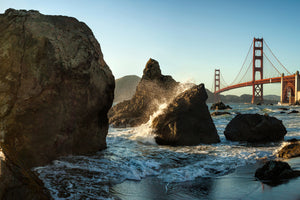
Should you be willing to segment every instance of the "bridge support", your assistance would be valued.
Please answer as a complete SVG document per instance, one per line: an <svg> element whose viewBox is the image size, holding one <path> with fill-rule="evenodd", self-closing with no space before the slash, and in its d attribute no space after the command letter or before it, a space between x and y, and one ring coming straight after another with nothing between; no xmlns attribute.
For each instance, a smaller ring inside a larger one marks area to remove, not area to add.
<svg viewBox="0 0 300 200"><path fill-rule="evenodd" d="M300 82L299 71L297 71L295 75L295 103L297 100L300 104Z"/></svg>
<svg viewBox="0 0 300 200"><path fill-rule="evenodd" d="M282 75L281 78L281 92L280 103L283 104L293 104L297 102L297 101L300 102L300 82L299 71L297 71L292 79L287 77L289 77L290 76L285 77L283 73Z"/></svg>
<svg viewBox="0 0 300 200"><path fill-rule="evenodd" d="M220 94L215 92L219 90L220 90L220 69L215 69L214 84L214 101L215 103L220 101Z"/></svg>
<svg viewBox="0 0 300 200"><path fill-rule="evenodd" d="M263 103L263 84L254 84L254 83L256 79L256 73L257 73L261 76L257 79L263 79L263 38L259 39L260 38L254 38L253 41L253 72L252 76L253 76L252 82L253 80L252 88L252 92L253 92L252 96L252 100L251 102L252 104L257 103Z"/></svg>

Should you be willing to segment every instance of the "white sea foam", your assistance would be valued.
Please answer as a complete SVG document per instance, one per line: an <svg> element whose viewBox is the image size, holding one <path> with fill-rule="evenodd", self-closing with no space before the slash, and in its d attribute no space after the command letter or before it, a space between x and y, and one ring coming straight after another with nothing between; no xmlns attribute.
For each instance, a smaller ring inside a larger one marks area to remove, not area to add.
<svg viewBox="0 0 300 200"><path fill-rule="evenodd" d="M156 145L156 143L154 137L155 137L153 128L151 126L154 119L158 116L164 113L164 111L173 99L179 94L187 90L193 86L195 84L187 83L181 83L177 86L176 91L174 97L167 101L157 105L157 111L156 111L151 115L149 120L147 123L143 124L136 128L135 129L134 133L130 138L130 139L138 141L145 144L149 144Z"/></svg>
<svg viewBox="0 0 300 200"><path fill-rule="evenodd" d="M133 180L138 181L148 176L154 176L167 183L173 183L189 181L193 181L200 177L213 177L226 174L241 166L255 163L258 159L275 157L276 151L281 145L281 143L272 143L265 145L257 146L253 146L243 143L226 141L223 132L226 126L232 118L215 118L213 119L221 139L221 143L210 145L186 146L182 147L160 146L156 145L149 124L136 128L127 128L122 129L110 128L107 138L108 148L93 156L75 156L65 157L53 162L51 165L35 168L35 170L43 181L54 199L113 199L109 189L113 185L120 183L126 180ZM300 139L300 121L292 115L283 115L276 112L271 112L270 116L275 116L283 121L288 131L286 138L290 138L295 137ZM256 109L251 110L247 109L247 105L239 105L233 109L243 113L256 113L258 110L263 113L262 109ZM160 114L167 105L163 105L153 116ZM272 107L268 109L277 109Z"/></svg>

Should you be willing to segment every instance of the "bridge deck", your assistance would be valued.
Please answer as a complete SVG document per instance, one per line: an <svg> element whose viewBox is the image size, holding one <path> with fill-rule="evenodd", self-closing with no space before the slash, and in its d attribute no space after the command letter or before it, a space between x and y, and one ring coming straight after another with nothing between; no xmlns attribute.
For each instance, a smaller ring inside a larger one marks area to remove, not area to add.
<svg viewBox="0 0 300 200"><path fill-rule="evenodd" d="M270 78L257 80L255 82L251 81L238 84L229 86L216 91L215 94L227 91L233 89L244 87L255 85L260 84L264 84L277 83L281 82L281 77L272 77L274 78ZM284 80L287 81L294 81L295 77L295 75L290 75L288 76L284 76Z"/></svg>

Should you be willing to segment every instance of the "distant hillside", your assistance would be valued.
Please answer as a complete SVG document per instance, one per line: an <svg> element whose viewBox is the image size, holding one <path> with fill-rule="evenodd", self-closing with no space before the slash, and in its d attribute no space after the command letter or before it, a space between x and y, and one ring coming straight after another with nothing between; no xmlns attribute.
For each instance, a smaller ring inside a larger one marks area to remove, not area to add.
<svg viewBox="0 0 300 200"><path fill-rule="evenodd" d="M115 93L114 103L120 102L122 101L132 99L130 98L134 95L136 88L136 87L141 78L135 75L129 75L115 80L115 90L114 95Z"/></svg>
<svg viewBox="0 0 300 200"><path fill-rule="evenodd" d="M116 79L115 94L114 103L117 103L122 101L132 99L130 98L134 95L136 88L136 87L141 78L135 75L129 75L118 79ZM221 100L225 103L250 103L253 96L248 94L244 94L240 96L234 95L221 95ZM280 101L280 96L274 95L264 95L264 99L265 103L276 103ZM206 89L208 96L207 103L213 103L214 101L214 95L210 90Z"/></svg>
<svg viewBox="0 0 300 200"><path fill-rule="evenodd" d="M220 95L221 101L225 103L250 103L252 99L252 95L246 94L244 94L240 96L234 95ZM280 96L274 95L264 95L264 103L276 103L280 101ZM214 94L208 90L207 91L208 96L207 103L213 103L214 101Z"/></svg>

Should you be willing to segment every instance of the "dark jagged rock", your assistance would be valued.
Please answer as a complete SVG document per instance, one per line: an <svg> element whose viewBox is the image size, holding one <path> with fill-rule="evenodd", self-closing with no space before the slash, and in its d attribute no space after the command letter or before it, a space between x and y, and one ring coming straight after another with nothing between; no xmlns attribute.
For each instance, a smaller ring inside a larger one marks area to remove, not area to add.
<svg viewBox="0 0 300 200"><path fill-rule="evenodd" d="M283 114L287 112L281 111L280 110L280 114Z"/></svg>
<svg viewBox="0 0 300 200"><path fill-rule="evenodd" d="M293 138L286 141L289 142L293 142L291 143L295 142L298 142L299 140L295 138Z"/></svg>
<svg viewBox="0 0 300 200"><path fill-rule="evenodd" d="M219 110L232 109L229 105L225 105L223 102L219 102L217 103L211 104L213 105L209 108L212 110Z"/></svg>
<svg viewBox="0 0 300 200"><path fill-rule="evenodd" d="M298 112L300 111L295 110L290 111L288 114L300 113Z"/></svg>
<svg viewBox="0 0 300 200"><path fill-rule="evenodd" d="M270 185L277 185L287 180L288 179L294 178L300 176L300 171L292 170L288 163L280 161L269 161L262 167L257 169L255 173L255 177L259 179L263 182Z"/></svg>
<svg viewBox="0 0 300 200"><path fill-rule="evenodd" d="M114 106L109 112L109 121L114 127L118 127L137 126L144 123L148 121L151 115L157 110L159 105L170 100L175 94L178 83L170 76L165 76L161 74L159 63L155 59L150 59L147 63L145 68L143 74L142 78L137 86L136 91L134 95L131 100L124 101Z"/></svg>
<svg viewBox="0 0 300 200"><path fill-rule="evenodd" d="M212 113L211 112L211 116L215 116L226 115L231 115L231 113L227 112L220 112L216 111Z"/></svg>
<svg viewBox="0 0 300 200"><path fill-rule="evenodd" d="M277 109L281 110L285 110L285 111L290 109L283 107L281 107Z"/></svg>
<svg viewBox="0 0 300 200"><path fill-rule="evenodd" d="M224 132L226 139L234 141L242 141L262 143L263 142L272 142L279 141L283 140L285 135L287 132L282 122L274 117L266 116L268 115L250 114L241 114L236 116L230 122L227 126Z"/></svg>
<svg viewBox="0 0 300 200"><path fill-rule="evenodd" d="M16 10L10 9L0 16L0 89L0 131L3 138L6 154L14 154L25 168L29 168L46 164L60 156L72 154L83 154L95 152L106 147L106 138L108 127L107 113L112 104L114 88L114 78L109 68L105 62L99 45L92 32L85 24L71 17L42 15L37 11Z"/></svg>
<svg viewBox="0 0 300 200"><path fill-rule="evenodd" d="M52 199L50 194L48 190L44 186L43 182L30 170L25 168L14 158L5 156L5 158L0 160L0 200L20 200L18 199L26 200L45 200Z"/></svg>
<svg viewBox="0 0 300 200"><path fill-rule="evenodd" d="M200 143L216 143L220 141L217 131L213 122L210 115L208 108L206 104L207 95L205 89L204 84L200 84L200 85L192 87L192 88L178 95L168 106L161 115L157 116L153 121L151 126L154 130L154 134L156 135L155 139L158 144L167 145L196 145Z"/></svg>
<svg viewBox="0 0 300 200"><path fill-rule="evenodd" d="M295 139L295 140L281 148L277 153L277 156L283 158L287 159L290 158L295 157L299 157L300 155L300 142Z"/></svg>

